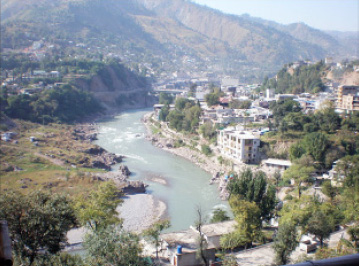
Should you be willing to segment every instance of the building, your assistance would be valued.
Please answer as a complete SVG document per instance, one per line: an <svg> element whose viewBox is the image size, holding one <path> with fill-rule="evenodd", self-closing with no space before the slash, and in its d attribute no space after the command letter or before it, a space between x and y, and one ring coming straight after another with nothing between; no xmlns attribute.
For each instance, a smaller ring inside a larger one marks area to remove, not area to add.
<svg viewBox="0 0 359 266"><path fill-rule="evenodd" d="M270 172L280 171L280 172L284 171L289 168L292 164L289 160L283 160L279 159L269 158L269 159L262 161L263 166L267 168Z"/></svg>
<svg viewBox="0 0 359 266"><path fill-rule="evenodd" d="M202 265L200 260L197 255L199 232L197 229L191 226L189 230L178 232L168 233L160 235L161 243L161 257L169 259L171 265L182 266L189 266ZM209 261L214 262L216 250L221 248L220 241L221 236L234 232L236 228L237 222L233 220L218 223L203 225L201 227L201 233L207 243L205 253L206 257Z"/></svg>
<svg viewBox="0 0 359 266"><path fill-rule="evenodd" d="M162 252L161 256L169 259L171 265L180 266L192 266L201 265L201 259L197 257L198 244L198 240L199 236L198 232L192 229L189 229L185 231L163 234L160 235L161 243L161 248ZM211 243L207 243L207 247L205 252L206 256L212 263L215 259L215 246Z"/></svg>
<svg viewBox="0 0 359 266"><path fill-rule="evenodd" d="M266 97L267 101L268 99L272 99L275 98L275 90L273 89L268 89L270 88L266 89Z"/></svg>
<svg viewBox="0 0 359 266"><path fill-rule="evenodd" d="M359 111L359 86L351 86L343 85L338 87L338 97L337 108L342 109L349 111Z"/></svg>
<svg viewBox="0 0 359 266"><path fill-rule="evenodd" d="M228 158L244 163L255 163L259 161L260 134L246 131L236 131L226 129L228 130L223 130L219 132L218 143L222 154Z"/></svg>
<svg viewBox="0 0 359 266"><path fill-rule="evenodd" d="M279 101L292 100L298 98L298 96L293 94L277 94L279 95L275 95L275 98L277 102Z"/></svg>

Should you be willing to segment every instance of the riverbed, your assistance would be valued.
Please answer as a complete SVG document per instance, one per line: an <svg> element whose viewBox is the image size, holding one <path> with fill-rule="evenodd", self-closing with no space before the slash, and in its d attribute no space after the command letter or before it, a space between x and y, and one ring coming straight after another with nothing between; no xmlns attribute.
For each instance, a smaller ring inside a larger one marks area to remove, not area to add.
<svg viewBox="0 0 359 266"><path fill-rule="evenodd" d="M221 201L216 185L209 185L211 175L185 159L155 147L145 137L147 133L146 128L141 121L142 117L151 110L146 109L123 112L113 118L104 120L98 122L98 128L99 132L96 144L104 148L110 152L125 156L123 164L127 165L132 173L129 179L138 180L142 180L149 185L147 193L153 195L157 199L166 203L167 207L166 216L171 220L171 227L168 231L175 231L187 229L190 225L194 225L197 219L196 210L200 207L209 220L212 212L217 206L229 211L228 203ZM113 167L115 171L120 165Z"/></svg>

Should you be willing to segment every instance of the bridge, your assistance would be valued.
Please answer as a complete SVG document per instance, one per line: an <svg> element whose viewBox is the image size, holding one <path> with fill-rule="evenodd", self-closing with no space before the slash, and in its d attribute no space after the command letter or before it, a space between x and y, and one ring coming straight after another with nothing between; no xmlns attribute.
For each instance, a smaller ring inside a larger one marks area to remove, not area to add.
<svg viewBox="0 0 359 266"><path fill-rule="evenodd" d="M153 92L157 92L159 93L161 92L173 94L180 94L186 92L187 92L187 90L181 89L169 89L155 88L154 87Z"/></svg>

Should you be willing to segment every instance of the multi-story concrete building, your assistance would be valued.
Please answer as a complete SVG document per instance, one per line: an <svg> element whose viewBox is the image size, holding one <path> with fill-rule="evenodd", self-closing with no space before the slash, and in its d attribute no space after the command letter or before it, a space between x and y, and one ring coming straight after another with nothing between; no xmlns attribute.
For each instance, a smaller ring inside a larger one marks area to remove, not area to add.
<svg viewBox="0 0 359 266"><path fill-rule="evenodd" d="M337 108L342 109L349 111L359 111L359 86L349 86L343 85L338 87L338 97Z"/></svg>
<svg viewBox="0 0 359 266"><path fill-rule="evenodd" d="M225 157L244 163L255 163L259 161L260 134L246 131L223 130L219 132L218 143L222 153Z"/></svg>

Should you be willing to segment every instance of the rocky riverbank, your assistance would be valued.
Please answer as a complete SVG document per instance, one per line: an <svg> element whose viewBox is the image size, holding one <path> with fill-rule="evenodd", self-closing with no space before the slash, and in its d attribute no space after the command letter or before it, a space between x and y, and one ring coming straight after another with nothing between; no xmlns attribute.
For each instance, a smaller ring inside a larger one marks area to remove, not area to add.
<svg viewBox="0 0 359 266"><path fill-rule="evenodd" d="M102 167L109 171L102 173L91 173L92 178L101 181L105 181L112 180L120 191L124 192L123 202L117 209L120 218L124 219L123 227L127 230L139 233L148 228L153 224L161 219L165 219L167 208L166 203L157 199L153 195L145 194L148 185L142 181L136 180L130 180L131 172L129 168L125 165L121 164L117 171L110 171L113 164L122 162L122 160L126 156L110 153L101 147L97 146L96 147L86 151L87 153L97 157L98 161L103 163L109 167ZM80 125L76 126L76 131L82 138L91 142L97 139L98 127L95 123ZM149 173L146 180L163 183L167 181L161 177L154 176Z"/></svg>
<svg viewBox="0 0 359 266"><path fill-rule="evenodd" d="M227 200L229 195L229 194L226 188L227 181L225 179L225 173L231 172L231 167L219 163L216 155L209 157L200 152L199 150L190 148L186 146L175 148L174 144L177 138L183 139L184 136L178 133L168 130L161 128L161 134L153 134L152 128L157 126L153 123L152 114L154 113L150 113L144 116L143 121L147 129L147 134L146 139L152 142L153 145L178 156L180 156L190 161L212 175L212 179L209 180L209 184L216 183L222 200Z"/></svg>

